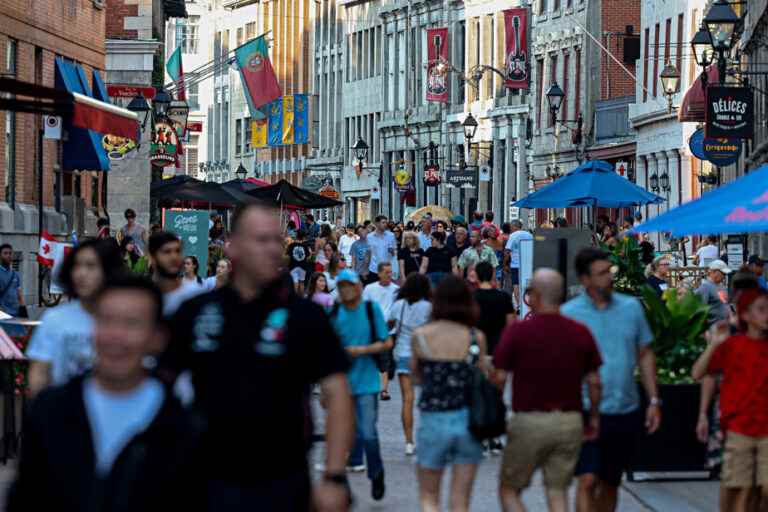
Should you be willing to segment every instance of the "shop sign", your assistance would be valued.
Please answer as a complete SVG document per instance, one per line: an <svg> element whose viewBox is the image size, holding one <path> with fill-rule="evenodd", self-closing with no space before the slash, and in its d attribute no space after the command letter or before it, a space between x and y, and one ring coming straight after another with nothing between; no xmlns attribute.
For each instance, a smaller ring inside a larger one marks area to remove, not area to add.
<svg viewBox="0 0 768 512"><path fill-rule="evenodd" d="M704 152L704 142L705 136L703 128L698 128L691 136L689 140L689 148L692 155L701 160L706 160L707 158Z"/></svg>
<svg viewBox="0 0 768 512"><path fill-rule="evenodd" d="M424 179L426 186L438 186L441 182L440 171L440 167L436 164L431 165L426 165L424 172Z"/></svg>
<svg viewBox="0 0 768 512"><path fill-rule="evenodd" d="M469 188L476 188L477 184L477 171L476 167L469 167L465 168L450 168L446 169L446 184L448 187Z"/></svg>
<svg viewBox="0 0 768 512"><path fill-rule="evenodd" d="M154 87L148 87L124 85L107 85L107 93L109 97L127 98L131 99L140 94L144 96L145 99L150 100L155 97L156 91Z"/></svg>
<svg viewBox="0 0 768 512"><path fill-rule="evenodd" d="M136 142L133 140L128 138L112 135L105 135L102 139L102 146L107 153L110 160L120 160L124 158L126 154L137 147Z"/></svg>
<svg viewBox="0 0 768 512"><path fill-rule="evenodd" d="M479 167L479 181L482 182L490 182L491 180L491 167L487 165L484 165Z"/></svg>
<svg viewBox="0 0 768 512"><path fill-rule="evenodd" d="M375 200L380 200L381 198L381 191L378 185L378 183L371 188L370 195L370 199Z"/></svg>
<svg viewBox="0 0 768 512"><path fill-rule="evenodd" d="M320 188L318 192L321 196L334 200L339 200L339 192L331 185L327 184Z"/></svg>
<svg viewBox="0 0 768 512"><path fill-rule="evenodd" d="M735 163L738 159L741 153L742 144L741 139L735 138L716 139L708 138L703 139L703 152L707 160L716 166L726 166Z"/></svg>
<svg viewBox="0 0 768 512"><path fill-rule="evenodd" d="M178 151L178 137L175 130L171 124L171 121L163 119L156 122L153 128L150 149L150 160L152 164L158 167L164 167L171 166L175 164Z"/></svg>
<svg viewBox="0 0 768 512"><path fill-rule="evenodd" d="M412 173L409 168L408 162L400 161L395 163L395 171L393 174L393 179L395 187L398 192L406 192L411 189L412 177Z"/></svg>
<svg viewBox="0 0 768 512"><path fill-rule="evenodd" d="M751 88L743 87L708 86L707 93L706 133L707 138L729 138L751 139L753 135L753 126L754 104L753 92Z"/></svg>

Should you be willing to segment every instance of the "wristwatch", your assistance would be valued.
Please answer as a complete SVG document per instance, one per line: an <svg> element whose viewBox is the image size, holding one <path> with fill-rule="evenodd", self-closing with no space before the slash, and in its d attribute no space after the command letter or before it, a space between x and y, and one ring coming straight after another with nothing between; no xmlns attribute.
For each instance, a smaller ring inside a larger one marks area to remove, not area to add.
<svg viewBox="0 0 768 512"><path fill-rule="evenodd" d="M325 481L338 485L344 486L348 486L348 481L346 473L325 473L324 477L323 477Z"/></svg>
<svg viewBox="0 0 768 512"><path fill-rule="evenodd" d="M662 400L658 397L652 397L649 402L649 405L654 406L660 407L662 404Z"/></svg>

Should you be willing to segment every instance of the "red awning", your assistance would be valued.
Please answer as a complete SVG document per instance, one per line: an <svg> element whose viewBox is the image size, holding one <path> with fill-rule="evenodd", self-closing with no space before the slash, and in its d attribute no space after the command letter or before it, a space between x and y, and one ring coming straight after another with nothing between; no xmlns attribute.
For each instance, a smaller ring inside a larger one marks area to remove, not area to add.
<svg viewBox="0 0 768 512"><path fill-rule="evenodd" d="M705 122L706 110L706 94L702 84L702 76L700 75L688 89L685 94L678 112L678 120L681 122ZM707 83L711 84L715 83L719 83L719 73L716 66L711 66L707 71Z"/></svg>
<svg viewBox="0 0 768 512"><path fill-rule="evenodd" d="M105 135L114 135L130 139L137 140L138 130L138 117L134 112L76 93L72 93L74 100L74 110L72 116L72 122L76 127L92 130Z"/></svg>

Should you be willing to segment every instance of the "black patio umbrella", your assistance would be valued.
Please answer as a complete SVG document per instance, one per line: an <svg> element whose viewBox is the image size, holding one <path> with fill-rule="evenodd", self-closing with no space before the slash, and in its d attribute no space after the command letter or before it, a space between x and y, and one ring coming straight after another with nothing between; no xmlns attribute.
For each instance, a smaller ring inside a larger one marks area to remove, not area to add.
<svg viewBox="0 0 768 512"><path fill-rule="evenodd" d="M164 205L189 202L201 205L234 206L246 203L253 202L253 198L241 192L225 189L220 183L206 182L187 177L187 179L180 179L175 183L165 184L161 183L151 191L151 198L157 200Z"/></svg>
<svg viewBox="0 0 768 512"><path fill-rule="evenodd" d="M247 193L253 190L261 187L262 186L252 182L244 179L235 179L228 181L221 184L224 189L228 191L233 191L243 193Z"/></svg>
<svg viewBox="0 0 768 512"><path fill-rule="evenodd" d="M258 200L273 204L277 206L291 206L301 208L313 209L328 208L342 205L343 203L292 185L285 180L281 180L273 185L255 189L247 192L248 195Z"/></svg>

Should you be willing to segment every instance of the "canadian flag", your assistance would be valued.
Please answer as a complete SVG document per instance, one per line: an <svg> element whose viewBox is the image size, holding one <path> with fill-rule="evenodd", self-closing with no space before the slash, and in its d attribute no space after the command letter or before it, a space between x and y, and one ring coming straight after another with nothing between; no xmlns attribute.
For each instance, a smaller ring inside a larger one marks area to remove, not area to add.
<svg viewBox="0 0 768 512"><path fill-rule="evenodd" d="M60 243L51 235L47 231L43 231L41 235L39 249L37 257L38 262L43 265L53 267L57 259L62 259L65 254L65 249L67 244Z"/></svg>

